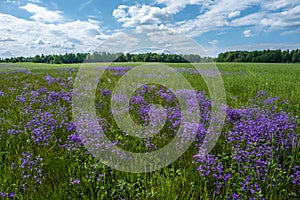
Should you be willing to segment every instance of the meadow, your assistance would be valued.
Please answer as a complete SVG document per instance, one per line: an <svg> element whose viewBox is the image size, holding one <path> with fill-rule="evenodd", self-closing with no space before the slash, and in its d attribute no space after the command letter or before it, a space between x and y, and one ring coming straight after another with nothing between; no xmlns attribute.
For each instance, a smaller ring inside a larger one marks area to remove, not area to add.
<svg viewBox="0 0 300 200"><path fill-rule="evenodd" d="M226 120L220 138L211 152L203 157L198 149L206 134L211 112L211 103L208 88L199 74L188 64L165 64L174 68L188 80L195 90L201 111L196 140L184 154L175 162L160 170L147 173L129 173L112 169L97 160L84 146L74 124L72 113L72 91L75 78L80 64L63 65L22 63L14 64L0 63L0 197L19 199L277 199L298 199L300 195L300 148L299 144L300 82L300 64L224 63L216 63L222 75L228 104ZM95 104L100 124L108 138L121 148L134 152L151 152L163 147L171 141L180 125L180 108L174 94L166 88L159 85L148 85L140 88L133 93L130 102L130 114L135 122L142 125L149 124L149 105L154 102L167 109L166 124L157 136L143 139L137 139L127 135L117 127L112 115L110 100L115 85L125 73L141 63L113 63L103 75L97 87ZM94 66L107 66L107 63L95 63Z"/></svg>

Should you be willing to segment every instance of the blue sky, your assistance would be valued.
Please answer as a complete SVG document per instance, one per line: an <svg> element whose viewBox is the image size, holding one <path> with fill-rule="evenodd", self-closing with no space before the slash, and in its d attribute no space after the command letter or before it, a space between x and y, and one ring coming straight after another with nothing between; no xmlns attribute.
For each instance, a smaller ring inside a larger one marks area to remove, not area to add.
<svg viewBox="0 0 300 200"><path fill-rule="evenodd" d="M71 52L88 52L109 50L103 43L114 45L121 51L128 51L137 46L142 45L162 50L160 52L168 51L168 48L178 42L178 37L170 37L171 32L190 38L202 46L206 53L211 56L216 56L221 52L233 50L290 49L300 48L300 2L293 0L218 0L146 0L142 1L124 0L114 0L110 1L98 0L21 0L17 1L9 0L0 0L0 57L23 56L32 56L38 54L51 54ZM138 33L150 38L156 38L154 42L146 42L131 32ZM193 52L188 48L183 48L185 53ZM167 41L162 45L162 39Z"/></svg>

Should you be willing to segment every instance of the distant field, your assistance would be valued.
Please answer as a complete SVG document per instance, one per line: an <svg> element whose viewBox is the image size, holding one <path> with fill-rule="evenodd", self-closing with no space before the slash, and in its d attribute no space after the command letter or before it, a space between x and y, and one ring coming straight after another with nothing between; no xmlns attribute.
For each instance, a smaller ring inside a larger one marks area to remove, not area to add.
<svg viewBox="0 0 300 200"><path fill-rule="evenodd" d="M300 64L292 64L248 63L216 63L216 65L222 73L223 75L224 84L228 98L228 103L235 107L243 105L247 105L250 99L256 95L258 91L264 91L273 96L277 96L281 98L286 98L290 101L289 110L295 114L300 112ZM0 64L0 72L4 72L28 70L35 72L45 72L45 70L51 70L47 73L55 73L55 71L64 68L76 68L85 66L81 64L47 64L19 63L17 64ZM113 66L138 66L146 63L94 63L87 65L100 66L106 66L110 64ZM182 63L178 64L163 63L166 65L176 68L188 68L192 67L191 64ZM196 83L195 87L198 87L202 90L208 90L204 83L200 85L198 84L199 80L191 81ZM189 76L191 80L195 77Z"/></svg>
<svg viewBox="0 0 300 200"><path fill-rule="evenodd" d="M72 87L80 64L58 65L24 63L12 64L0 63L0 196L21 199L275 199L297 199L300 195L300 147L298 142L300 131L299 127L300 99L300 64L219 63L216 64L223 77L228 106L226 121L216 147L206 157L201 157L198 151L198 147L205 137L211 112L210 94L200 75L188 64L164 64L176 68L189 81L196 91L201 111L199 130L195 135L196 141L182 157L170 165L158 171L142 174L132 174L114 170L99 162L85 148L76 130L72 116ZM97 89L95 105L101 126L106 130L105 134L121 148L135 152L150 152L158 149L169 143L180 126L180 107L174 95L165 88L157 86L141 88L135 91L130 102L130 112L134 121L142 125L149 123L149 105L154 102L162 105L168 112L166 124L157 136L144 139L136 139L123 133L118 127L113 118L109 100L115 85L125 72L143 63L113 63L114 68L105 72ZM106 67L108 63L85 64Z"/></svg>

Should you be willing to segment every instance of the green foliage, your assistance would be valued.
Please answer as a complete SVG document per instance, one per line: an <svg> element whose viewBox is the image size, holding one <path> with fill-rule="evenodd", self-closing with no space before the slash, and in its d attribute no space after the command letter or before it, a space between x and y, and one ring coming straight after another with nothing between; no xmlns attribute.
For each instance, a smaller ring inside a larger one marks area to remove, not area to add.
<svg viewBox="0 0 300 200"><path fill-rule="evenodd" d="M10 62L14 63L21 62L46 63L51 64L64 64L77 63L114 62L154 62L177 63L199 63L216 61L217 62L237 62L272 63L295 63L300 62L300 49L290 50L271 50L267 50L259 51L233 51L221 53L214 59L210 57L201 57L200 55L190 54L167 54L147 53L133 54L127 53L125 54L120 52L118 53L103 52L85 53L69 53L57 55L37 55L33 57L24 57L0 58L0 62Z"/></svg>
<svg viewBox="0 0 300 200"><path fill-rule="evenodd" d="M246 62L267 63L293 63L300 62L300 50L298 49L290 51L291 50L285 50L283 51L279 49L280 50L272 50L254 51L248 52L250 51L232 51L219 54L217 58L214 60L217 62Z"/></svg>
<svg viewBox="0 0 300 200"><path fill-rule="evenodd" d="M0 89L5 95L0 97L0 192L8 192L17 191L16 199L167 199L222 199L232 191L238 191L242 188L226 188L225 193L218 196L212 185L206 183L197 171L197 166L193 162L192 156L198 151L195 147L191 147L180 159L163 169L154 172L143 174L132 174L113 170L102 164L90 155L86 154L82 147L71 153L57 146L38 146L29 140L28 133L24 128L22 113L23 105L16 101L17 96L26 91L36 90L45 86L52 91L60 91L60 84L48 85L44 79L45 74L62 78L75 77L78 65L43 65L29 63L31 64L0 64ZM298 115L300 111L300 103L299 99L300 93L300 64L265 64L217 63L223 78L229 106L236 108L249 105L252 98L261 90L265 91L272 96L277 96L283 99L287 99L285 104L278 105L279 109L285 109L293 115ZM43 174L45 178L42 185L32 183L26 190L22 192L20 161L21 153L28 149L38 156L44 158ZM282 178L286 174L270 164L271 171L268 176L282 179L281 183L272 189L267 184L262 187L268 199L297 199L298 187L290 188L287 180ZM223 138L220 138L219 145L213 151L220 155L225 163L231 163L230 157L222 156L230 154L230 150ZM199 90L205 90L209 94L203 81L199 75L182 72L187 79ZM299 163L300 157L299 151L293 153L291 157L285 158L284 163L287 165L295 162ZM45 107L53 112L59 119L61 111L56 107ZM229 171L237 175L231 179L233 183L241 180L239 172ZM191 67L186 64L168 64L173 67L180 68ZM23 130L19 133L11 136L7 132L12 129ZM69 134L65 132L56 132L64 140ZM130 54L126 54L124 57L131 60L138 59ZM131 63L120 63L120 65L138 65ZM78 184L71 184L75 180L81 180ZM39 59L46 59L47 56L40 56ZM116 81L111 78L111 82Z"/></svg>
<svg viewBox="0 0 300 200"><path fill-rule="evenodd" d="M10 62L14 63L19 62L28 62L39 63L58 64L83 63L104 62L155 62L178 63L187 63L212 62L213 59L209 57L202 57L198 55L192 54L183 55L183 54L178 55L176 54L162 54L152 53L134 54L130 54L102 52L95 52L93 53L76 53L78 54L71 53L67 53L63 55L37 55L33 57L24 57L0 58L0 62Z"/></svg>

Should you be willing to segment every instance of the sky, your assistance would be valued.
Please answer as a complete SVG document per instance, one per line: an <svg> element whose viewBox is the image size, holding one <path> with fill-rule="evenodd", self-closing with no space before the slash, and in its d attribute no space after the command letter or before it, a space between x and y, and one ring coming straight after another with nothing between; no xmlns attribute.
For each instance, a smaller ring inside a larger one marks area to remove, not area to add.
<svg viewBox="0 0 300 200"><path fill-rule="evenodd" d="M222 52L236 50L293 49L300 48L300 0L294 0L172 0L146 0L142 1L124 0L23 0L16 1L11 0L0 0L0 57L29 56L40 54L81 53L85 52L104 51L138 52L137 49L151 49L156 52L194 53L193 49L201 48L206 55L215 57Z"/></svg>

